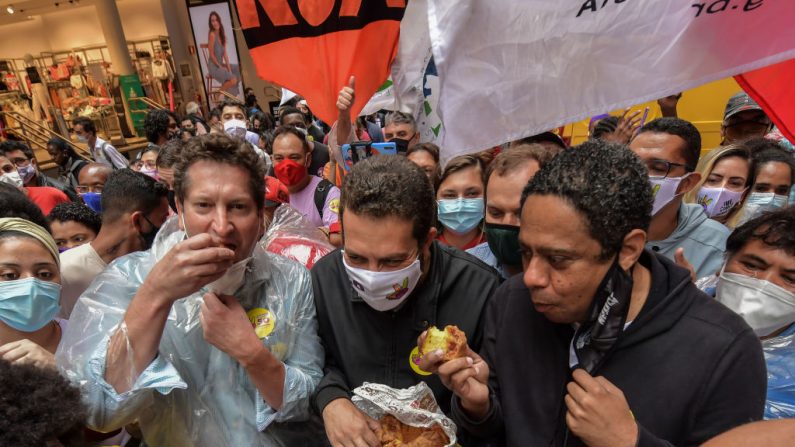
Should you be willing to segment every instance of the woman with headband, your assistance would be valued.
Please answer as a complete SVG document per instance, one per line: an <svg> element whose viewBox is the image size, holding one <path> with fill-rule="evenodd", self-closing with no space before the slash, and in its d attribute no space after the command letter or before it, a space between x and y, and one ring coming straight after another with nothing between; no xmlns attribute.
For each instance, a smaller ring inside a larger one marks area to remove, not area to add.
<svg viewBox="0 0 795 447"><path fill-rule="evenodd" d="M16 218L0 218L0 358L13 363L55 368L54 354L60 342L66 321L55 319L59 307L61 285L58 248L52 236L43 228L27 220Z"/></svg>

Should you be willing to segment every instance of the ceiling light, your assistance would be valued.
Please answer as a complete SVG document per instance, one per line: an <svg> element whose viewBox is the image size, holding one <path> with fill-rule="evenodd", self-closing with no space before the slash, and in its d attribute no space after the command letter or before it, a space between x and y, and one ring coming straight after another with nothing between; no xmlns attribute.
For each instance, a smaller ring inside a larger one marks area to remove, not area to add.
<svg viewBox="0 0 795 447"><path fill-rule="evenodd" d="M9 5L6 9L6 10L8 13L9 14L14 14L15 11L12 5Z"/></svg>

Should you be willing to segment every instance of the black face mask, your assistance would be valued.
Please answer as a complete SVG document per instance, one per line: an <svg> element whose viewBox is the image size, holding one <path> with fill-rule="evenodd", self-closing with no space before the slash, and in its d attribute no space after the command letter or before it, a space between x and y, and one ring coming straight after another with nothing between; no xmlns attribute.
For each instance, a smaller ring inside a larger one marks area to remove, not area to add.
<svg viewBox="0 0 795 447"><path fill-rule="evenodd" d="M149 224L151 228L148 232L140 232L139 235L143 239L144 243L144 250L147 250L151 248L154 242L156 236L160 228L156 226L145 216L142 217L146 220Z"/></svg>
<svg viewBox="0 0 795 447"><path fill-rule="evenodd" d="M582 368L592 375L615 346L623 332L629 307L633 284L633 280L630 274L623 270L616 259L602 281L595 294L587 321L580 326L574 337L574 349L579 362L576 367Z"/></svg>
<svg viewBox="0 0 795 447"><path fill-rule="evenodd" d="M398 138L396 137L389 140L390 143L395 143L398 155L405 155L409 147L409 142L413 139L416 134L416 132L411 138L407 139Z"/></svg>
<svg viewBox="0 0 795 447"><path fill-rule="evenodd" d="M175 198L175 194L174 190L169 190L167 193L167 200L170 208L175 214L177 211L176 202Z"/></svg>
<svg viewBox="0 0 795 447"><path fill-rule="evenodd" d="M522 260L518 238L519 236L519 226L485 223L485 233L490 249L500 263L505 266L522 266Z"/></svg>

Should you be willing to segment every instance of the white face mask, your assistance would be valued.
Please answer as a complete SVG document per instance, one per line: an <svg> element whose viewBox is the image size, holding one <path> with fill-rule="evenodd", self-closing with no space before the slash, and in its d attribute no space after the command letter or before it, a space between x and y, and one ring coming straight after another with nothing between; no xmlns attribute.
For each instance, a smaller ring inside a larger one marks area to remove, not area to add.
<svg viewBox="0 0 795 447"><path fill-rule="evenodd" d="M82 135L77 135L77 138L80 143L84 143L84 144L88 142L88 138L85 136L81 134Z"/></svg>
<svg viewBox="0 0 795 447"><path fill-rule="evenodd" d="M702 187L699 191L697 198L697 202L704 207L704 210L708 217L719 217L728 214L741 200L745 190L738 192L729 190L725 188L718 188Z"/></svg>
<svg viewBox="0 0 795 447"><path fill-rule="evenodd" d="M385 272L375 272L350 266L345 259L343 251L343 263L353 287L364 301L374 309L378 311L388 311L396 308L409 297L415 288L422 273L419 259L415 260L412 264L400 270Z"/></svg>
<svg viewBox="0 0 795 447"><path fill-rule="evenodd" d="M3 174L0 178L0 182L6 183L19 188L23 188L23 179L19 174L17 170L16 170Z"/></svg>
<svg viewBox="0 0 795 447"><path fill-rule="evenodd" d="M653 196L654 200L653 205L652 216L654 216L677 196L676 192L680 183L691 174L688 174L682 177L668 177L650 176L649 180L652 186Z"/></svg>
<svg viewBox="0 0 795 447"><path fill-rule="evenodd" d="M223 125L224 131L230 136L240 138L245 138L247 130L246 129L246 122L242 120L234 119L226 121Z"/></svg>
<svg viewBox="0 0 795 447"><path fill-rule="evenodd" d="M795 322L795 294L768 281L739 274L724 272L722 270L717 286L716 299L742 317L759 337L764 337Z"/></svg>

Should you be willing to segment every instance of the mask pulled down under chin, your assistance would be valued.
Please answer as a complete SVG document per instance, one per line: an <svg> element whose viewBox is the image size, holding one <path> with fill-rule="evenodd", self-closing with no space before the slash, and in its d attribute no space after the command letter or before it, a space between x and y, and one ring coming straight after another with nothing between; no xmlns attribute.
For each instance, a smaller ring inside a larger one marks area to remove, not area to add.
<svg viewBox="0 0 795 447"><path fill-rule="evenodd" d="M249 257L234 264L225 272L223 276L205 286L206 289L217 295L232 295L241 288L245 281L245 276L248 264L252 257Z"/></svg>

